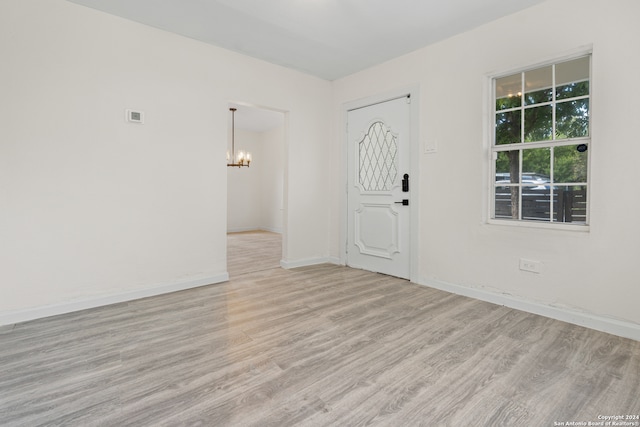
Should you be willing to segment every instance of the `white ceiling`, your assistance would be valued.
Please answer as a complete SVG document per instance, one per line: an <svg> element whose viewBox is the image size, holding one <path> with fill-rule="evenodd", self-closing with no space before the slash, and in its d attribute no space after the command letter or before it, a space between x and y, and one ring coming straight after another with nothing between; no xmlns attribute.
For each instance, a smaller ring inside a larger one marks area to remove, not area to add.
<svg viewBox="0 0 640 427"><path fill-rule="evenodd" d="M547 0L124 0L68 0L73 2L241 53L329 80L337 79L410 52L433 43L542 2Z"/></svg>

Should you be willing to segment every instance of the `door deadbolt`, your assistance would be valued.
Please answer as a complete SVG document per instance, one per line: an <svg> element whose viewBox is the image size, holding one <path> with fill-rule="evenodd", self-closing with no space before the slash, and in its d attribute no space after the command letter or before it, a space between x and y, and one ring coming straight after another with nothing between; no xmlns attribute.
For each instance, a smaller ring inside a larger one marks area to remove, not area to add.
<svg viewBox="0 0 640 427"><path fill-rule="evenodd" d="M409 175L405 173L403 176L402 183L402 192L409 192Z"/></svg>

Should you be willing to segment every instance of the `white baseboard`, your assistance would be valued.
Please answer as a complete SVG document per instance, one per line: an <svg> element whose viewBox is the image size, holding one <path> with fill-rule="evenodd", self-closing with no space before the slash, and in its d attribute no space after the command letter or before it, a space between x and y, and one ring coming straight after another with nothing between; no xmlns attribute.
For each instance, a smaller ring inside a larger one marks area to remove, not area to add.
<svg viewBox="0 0 640 427"><path fill-rule="evenodd" d="M227 233L252 232L250 231L266 231L275 233L280 234L282 234L282 228L272 227L239 227L237 228L231 228L227 229Z"/></svg>
<svg viewBox="0 0 640 427"><path fill-rule="evenodd" d="M328 263L332 263L333 258L327 257L320 257L318 258L310 258L292 261L286 260L281 260L280 263L281 267L285 269L290 269L308 266L321 264Z"/></svg>
<svg viewBox="0 0 640 427"><path fill-rule="evenodd" d="M139 299L198 287L228 281L230 276L226 272L219 275L183 282L160 285L148 288L101 296L94 298L74 301L13 311L0 312L0 325L5 325L23 322L97 307Z"/></svg>
<svg viewBox="0 0 640 427"><path fill-rule="evenodd" d="M429 287L464 296L547 317L615 335L640 341L640 324L597 315L564 307L558 307L528 300L505 294L501 294L484 289L474 288L423 278L419 284Z"/></svg>
<svg viewBox="0 0 640 427"><path fill-rule="evenodd" d="M265 231L271 232L279 234L282 234L282 228L280 227L261 227L260 230Z"/></svg>
<svg viewBox="0 0 640 427"><path fill-rule="evenodd" d="M237 233L241 232L256 231L260 229L256 227L237 227L235 228L229 228L227 229L227 233Z"/></svg>
<svg viewBox="0 0 640 427"><path fill-rule="evenodd" d="M327 260L327 262L335 265L345 266L346 264L338 257L328 257Z"/></svg>

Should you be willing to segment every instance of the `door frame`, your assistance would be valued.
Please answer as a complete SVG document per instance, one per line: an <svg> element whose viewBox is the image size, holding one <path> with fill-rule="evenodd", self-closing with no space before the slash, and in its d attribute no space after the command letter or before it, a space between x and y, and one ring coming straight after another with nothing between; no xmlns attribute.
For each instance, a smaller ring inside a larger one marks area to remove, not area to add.
<svg viewBox="0 0 640 427"><path fill-rule="evenodd" d="M410 146L411 158L410 165L411 187L410 220L410 281L415 283L419 282L419 243L420 231L419 227L420 187L420 123L419 119L420 101L420 88L419 83L342 104L340 115L341 166L340 181L342 190L340 200L340 261L341 265L347 265L348 215L348 142L348 111L362 108L392 100L401 97L410 96L410 116L411 126Z"/></svg>

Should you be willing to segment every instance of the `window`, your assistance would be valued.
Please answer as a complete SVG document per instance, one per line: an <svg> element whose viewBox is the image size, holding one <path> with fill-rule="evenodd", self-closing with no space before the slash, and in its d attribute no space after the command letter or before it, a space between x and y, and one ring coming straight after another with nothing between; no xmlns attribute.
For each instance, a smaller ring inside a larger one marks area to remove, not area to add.
<svg viewBox="0 0 640 427"><path fill-rule="evenodd" d="M492 144L492 174L495 180L492 184L492 218L500 220L532 221L550 223L568 223L586 225L588 221L588 208L587 199L590 132L590 55L493 79L494 121L495 128Z"/></svg>

